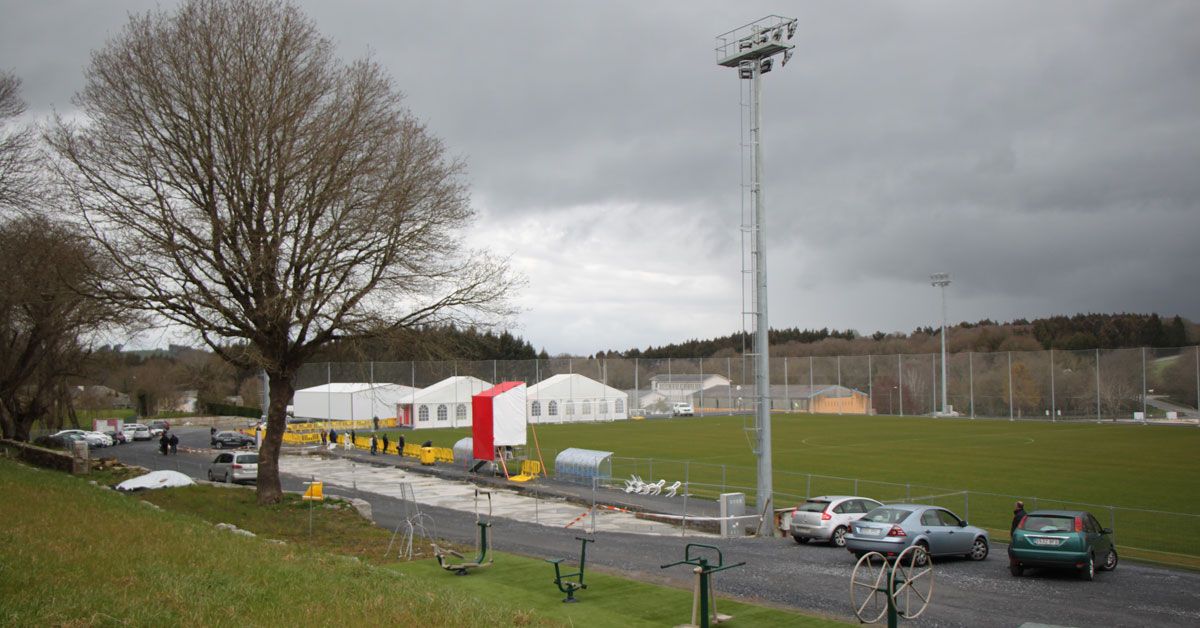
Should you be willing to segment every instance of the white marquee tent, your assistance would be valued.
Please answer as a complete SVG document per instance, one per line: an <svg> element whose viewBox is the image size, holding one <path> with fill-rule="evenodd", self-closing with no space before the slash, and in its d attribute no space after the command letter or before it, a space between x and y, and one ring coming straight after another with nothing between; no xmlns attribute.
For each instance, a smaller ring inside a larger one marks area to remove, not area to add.
<svg viewBox="0 0 1200 628"><path fill-rule="evenodd" d="M527 403L530 422L536 424L621 420L628 419L628 394L598 381L578 374L558 374L528 388Z"/></svg>
<svg viewBox="0 0 1200 628"><path fill-rule="evenodd" d="M415 392L411 398L401 402L399 411L396 416L400 419L400 425L417 429L430 428L463 427L472 426L472 397L492 387L492 384L471 376L454 376Z"/></svg>
<svg viewBox="0 0 1200 628"><path fill-rule="evenodd" d="M391 383L332 383L295 391L293 406L294 417L322 420L369 420L376 417L383 419L395 418L397 406L402 400L411 398L419 389Z"/></svg>

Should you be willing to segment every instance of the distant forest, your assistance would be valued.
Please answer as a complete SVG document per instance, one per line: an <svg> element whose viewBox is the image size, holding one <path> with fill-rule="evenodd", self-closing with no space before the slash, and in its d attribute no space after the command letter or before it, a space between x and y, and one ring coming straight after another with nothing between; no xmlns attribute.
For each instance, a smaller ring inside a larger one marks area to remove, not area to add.
<svg viewBox="0 0 1200 628"><path fill-rule="evenodd" d="M974 323L963 322L948 329L948 352L972 351L983 352L1057 349L1070 350L1189 346L1200 342L1200 327L1178 316L1166 319L1157 314L1094 314L1090 313L1028 320L1018 319L1008 322L997 322L986 319ZM877 332L866 337L853 330L784 328L769 330L772 356L842 355L931 353L940 350L940 328L921 327L908 334ZM712 339L692 339L684 342L623 351L600 351L594 357L663 358L724 357L737 355L750 348L751 340L741 332Z"/></svg>

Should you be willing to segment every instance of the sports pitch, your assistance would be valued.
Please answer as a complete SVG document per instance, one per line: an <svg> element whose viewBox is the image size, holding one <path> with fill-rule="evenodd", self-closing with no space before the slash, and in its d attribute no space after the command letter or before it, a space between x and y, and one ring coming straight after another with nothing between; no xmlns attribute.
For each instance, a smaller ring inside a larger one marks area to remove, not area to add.
<svg viewBox="0 0 1200 628"><path fill-rule="evenodd" d="M1063 423L880 416L777 414L772 417L773 466L777 508L789 506L806 495L838 493L856 493L891 501L922 501L945 506L1007 538L1013 495L1024 499L1028 507L1069 507L1057 500L1096 505L1087 508L1118 530L1118 540L1151 550L1200 556L1200 428L1085 422ZM745 492L753 500L756 461L744 429L749 417L723 416L538 426L535 431L547 466L552 469L555 452L570 447L614 451L613 476L619 479L635 472L645 479L687 480L693 494L711 497L724 490ZM436 445L447 446L470 431L459 429L408 433L408 439L433 438ZM1137 512L1129 509L1195 514L1184 516ZM970 490L970 499L958 492Z"/></svg>

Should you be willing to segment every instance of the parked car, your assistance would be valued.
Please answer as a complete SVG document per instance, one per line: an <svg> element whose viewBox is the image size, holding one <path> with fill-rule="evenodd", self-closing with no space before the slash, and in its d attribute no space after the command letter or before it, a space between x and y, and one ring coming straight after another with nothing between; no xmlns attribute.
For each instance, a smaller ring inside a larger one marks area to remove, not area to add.
<svg viewBox="0 0 1200 628"><path fill-rule="evenodd" d="M255 444L255 439L251 437L238 432L230 431L221 431L211 437L211 445L216 448L235 447L251 446Z"/></svg>
<svg viewBox="0 0 1200 628"><path fill-rule="evenodd" d="M828 542L837 547L845 547L845 536L851 523L861 518L869 512L884 505L876 500L854 496L820 496L809 498L791 513L789 528L791 535L797 543L803 544L813 540Z"/></svg>
<svg viewBox="0 0 1200 628"><path fill-rule="evenodd" d="M126 436L123 431L114 431L108 431L102 432L107 436L116 444L124 444L130 441L130 438Z"/></svg>
<svg viewBox="0 0 1200 628"><path fill-rule="evenodd" d="M143 424L137 423L127 423L123 425L123 430L127 438L131 440L150 440L152 437L149 427Z"/></svg>
<svg viewBox="0 0 1200 628"><path fill-rule="evenodd" d="M62 430L51 436L56 437L68 434L75 434L83 438L88 444L89 448L94 448L103 447L111 444L111 440L100 433L74 429Z"/></svg>
<svg viewBox="0 0 1200 628"><path fill-rule="evenodd" d="M72 433L60 433L48 436L41 436L35 439L33 443L37 446L70 450L74 441L86 441L82 434L70 432Z"/></svg>
<svg viewBox="0 0 1200 628"><path fill-rule="evenodd" d="M219 454L208 468L207 476L210 481L222 481L227 483L248 482L256 482L257 474L258 454L249 452L229 452Z"/></svg>
<svg viewBox="0 0 1200 628"><path fill-rule="evenodd" d="M694 416L694 409L692 404L684 402L675 402L672 406L672 416Z"/></svg>
<svg viewBox="0 0 1200 628"><path fill-rule="evenodd" d="M984 560L989 552L989 537L987 531L970 525L947 509L928 505L901 504L883 506L873 510L851 525L852 532L846 536L846 548L858 557L872 551L878 552L889 558L899 555L903 550L912 545L922 545L930 556L961 555L977 561Z"/></svg>
<svg viewBox="0 0 1200 628"><path fill-rule="evenodd" d="M164 431L168 431L170 428L169 422L164 420L153 420L148 425L152 437L159 437Z"/></svg>
<svg viewBox="0 0 1200 628"><path fill-rule="evenodd" d="M1014 531L1008 552L1012 576L1019 577L1028 567L1044 567L1076 569L1084 580L1094 580L1096 570L1109 571L1116 569L1119 559L1112 538L1113 530L1103 527L1091 513L1085 511L1039 510L1026 515Z"/></svg>

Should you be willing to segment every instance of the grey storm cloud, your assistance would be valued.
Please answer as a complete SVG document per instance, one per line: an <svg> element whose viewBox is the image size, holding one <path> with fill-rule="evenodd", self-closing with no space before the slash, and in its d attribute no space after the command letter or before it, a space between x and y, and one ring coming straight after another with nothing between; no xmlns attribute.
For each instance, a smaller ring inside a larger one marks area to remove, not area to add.
<svg viewBox="0 0 1200 628"><path fill-rule="evenodd" d="M729 333L739 327L742 88L733 71L715 65L713 36L773 12L799 18L795 58L764 77L765 162L773 325L898 330L934 323L938 314L927 274L950 271L952 319L1001 319L1086 311L1155 311L1200 319L1200 270L1200 36L1200 4L1189 1L1079 1L803 3L487 2L424 3L310 2L299 3L349 59L369 54L390 71L410 107L467 165L482 229L471 240L509 253L530 275L521 332L540 348L581 353ZM0 64L23 77L31 112L68 111L90 51L120 29L128 13L154 7L153 2L1 2Z"/></svg>

